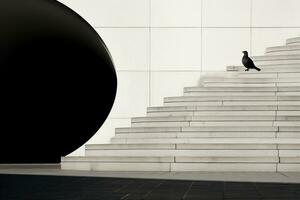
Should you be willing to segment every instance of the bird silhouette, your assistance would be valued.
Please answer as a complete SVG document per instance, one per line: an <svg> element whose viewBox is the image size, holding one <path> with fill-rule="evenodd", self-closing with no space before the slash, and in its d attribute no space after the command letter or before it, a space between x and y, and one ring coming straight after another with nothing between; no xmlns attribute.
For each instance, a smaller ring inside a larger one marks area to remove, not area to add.
<svg viewBox="0 0 300 200"><path fill-rule="evenodd" d="M247 51L243 51L244 56L243 56L242 60L242 64L247 68L245 71L249 71L249 69L256 69L258 71L262 70L261 69L257 67L256 67L251 58L248 57L248 53Z"/></svg>

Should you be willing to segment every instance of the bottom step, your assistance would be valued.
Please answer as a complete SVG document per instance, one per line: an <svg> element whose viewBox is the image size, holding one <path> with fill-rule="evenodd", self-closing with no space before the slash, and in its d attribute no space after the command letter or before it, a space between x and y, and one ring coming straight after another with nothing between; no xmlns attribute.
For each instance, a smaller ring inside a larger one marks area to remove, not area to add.
<svg viewBox="0 0 300 200"><path fill-rule="evenodd" d="M61 164L63 170L76 170L99 171L174 171L179 172L190 171L213 172L277 172L277 164L275 163L102 163L80 162L72 163L66 162ZM290 164L280 164L278 167L278 171L300 171L300 165Z"/></svg>

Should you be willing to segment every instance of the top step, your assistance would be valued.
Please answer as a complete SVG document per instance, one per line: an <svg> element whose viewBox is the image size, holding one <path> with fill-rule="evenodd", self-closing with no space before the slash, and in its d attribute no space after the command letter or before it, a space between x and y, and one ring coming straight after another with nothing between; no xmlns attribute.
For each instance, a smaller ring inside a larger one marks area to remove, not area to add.
<svg viewBox="0 0 300 200"><path fill-rule="evenodd" d="M286 46L278 46L266 48L266 50L265 54L268 55L299 55L300 53L300 45L288 45Z"/></svg>
<svg viewBox="0 0 300 200"><path fill-rule="evenodd" d="M300 37L293 37L295 38L290 38L286 40L286 44L289 45L300 45Z"/></svg>

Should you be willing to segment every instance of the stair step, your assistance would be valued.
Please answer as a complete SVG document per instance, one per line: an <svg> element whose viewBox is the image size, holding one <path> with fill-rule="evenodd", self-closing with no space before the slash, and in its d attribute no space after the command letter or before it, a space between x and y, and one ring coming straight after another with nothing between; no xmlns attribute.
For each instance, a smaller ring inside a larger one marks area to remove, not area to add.
<svg viewBox="0 0 300 200"><path fill-rule="evenodd" d="M182 157L178 156L180 157L175 157L175 163L278 163L279 161L279 157L275 156L255 157L242 157L244 156L238 157L190 157L186 156Z"/></svg>
<svg viewBox="0 0 300 200"><path fill-rule="evenodd" d="M257 83L255 84L264 83L283 83L288 82L286 83L300 82L300 79L298 78L241 78L235 77L237 78L202 78L200 79L202 84L205 86L205 85L210 83L211 84L230 83L245 83L243 84L252 83Z"/></svg>
<svg viewBox="0 0 300 200"><path fill-rule="evenodd" d="M161 144L153 143L151 144L88 144L85 146L86 150L105 150L112 149L110 150L117 149L175 149L175 144Z"/></svg>
<svg viewBox="0 0 300 200"><path fill-rule="evenodd" d="M260 86L253 87L249 85L246 87L238 87L237 85L233 84L231 84L231 86L221 84L216 87L217 86L208 87L210 86L202 87L186 87L184 88L184 92L247 92L260 92L258 91L267 92L272 92L277 91L277 88L275 86L275 84L272 84L266 87ZM244 86L246 85L245 83Z"/></svg>
<svg viewBox="0 0 300 200"><path fill-rule="evenodd" d="M276 172L277 164L273 163L171 163L171 167L170 170L172 171L181 172L179 171L186 172L200 171L205 172ZM289 166L285 167L285 169L284 166L280 169L284 170L289 168Z"/></svg>
<svg viewBox="0 0 300 200"><path fill-rule="evenodd" d="M286 44L289 45L300 45L300 37L293 37L295 38L290 38L286 40Z"/></svg>
<svg viewBox="0 0 300 200"><path fill-rule="evenodd" d="M152 107L148 107L147 112L164 112L183 111L203 111L201 112L208 111L248 111L246 110L252 111L250 110L259 111L264 111L275 110L277 109L276 106L232 106L224 106L226 105L222 106L178 106L170 106Z"/></svg>
<svg viewBox="0 0 300 200"><path fill-rule="evenodd" d="M137 162L146 163L150 162L151 163L156 163L173 162L175 161L175 157L170 156L166 157L162 157L158 156L154 157L144 156L146 157L130 156L95 156L75 157L71 156L73 157L63 157L62 160L64 162L101 162L99 163L112 162L120 163L127 162L132 162L136 163Z"/></svg>
<svg viewBox="0 0 300 200"><path fill-rule="evenodd" d="M121 133L141 133L170 132L240 132L244 131L259 132L264 132L269 131L273 132L278 130L278 127L272 126L206 126L207 127L203 126L199 127L135 127L119 128L115 128L116 134ZM284 131L289 131L294 130L290 128L292 127L287 127L285 128L281 127L283 132Z"/></svg>
<svg viewBox="0 0 300 200"><path fill-rule="evenodd" d="M246 131L242 132L185 132L179 133L181 132L167 133L117 133L115 137L116 138L275 138L276 136L275 132L249 132ZM279 132L281 133L277 133L277 137L286 138L296 137L300 138L300 133L294 132Z"/></svg>
<svg viewBox="0 0 300 200"><path fill-rule="evenodd" d="M287 64L300 64L300 55L266 55L262 56L253 56L252 59L256 65L260 66L267 65L271 65L282 64L280 65Z"/></svg>
<svg viewBox="0 0 300 200"><path fill-rule="evenodd" d="M252 100L268 101L277 100L277 97L275 96L180 96L178 97L165 97L164 99L164 103L173 102L188 102L207 101L225 101L223 100L231 101L229 100L233 101Z"/></svg>
<svg viewBox="0 0 300 200"><path fill-rule="evenodd" d="M211 121L205 122L198 122L194 121L189 123L191 127L196 126L196 127L203 126L220 126L224 127L225 126L258 126L273 126L273 122L275 126L278 124L284 124L284 122L278 122L268 121L228 121L220 122L216 121L210 122ZM285 123L289 123L287 122L285 122Z"/></svg>
<svg viewBox="0 0 300 200"><path fill-rule="evenodd" d="M279 60L300 60L300 55L281 55L277 56L279 55L273 56L264 55L262 56L252 56L252 60L256 62L263 61Z"/></svg>
<svg viewBox="0 0 300 200"><path fill-rule="evenodd" d="M259 120L261 116L261 118L272 119L267 117L274 117L275 115L275 111L262 111L258 113L256 112L258 111L218 111L220 112L212 111L197 111L196 113L195 111L195 116L188 116L166 117L135 117L131 119L132 124L133 123L148 122L174 122L191 121L195 121L210 120L214 119L214 117L217 119L223 119L224 117L228 118L229 117L234 117L232 118L233 120L235 116L238 119L243 119L243 117L249 117L249 120L254 119L255 119L256 116ZM299 111L278 111L280 116L299 116Z"/></svg>
<svg viewBox="0 0 300 200"><path fill-rule="evenodd" d="M116 150L92 150L88 149L90 150L86 150L86 156L127 156L134 155L139 157L144 156L148 156L152 157L159 156L165 157L166 156L194 156L209 157L213 156L236 157L234 156L241 157L249 157L254 156L258 157L271 156L277 156L279 151L275 150L267 150L261 149L257 150L246 150L242 149L230 150L223 150L225 149L216 150L204 149L200 150L196 149L190 150L186 150L182 149L178 150L151 150L153 149L145 150L136 149Z"/></svg>
<svg viewBox="0 0 300 200"><path fill-rule="evenodd" d="M206 126L198 127L194 126L196 127L182 127L182 132L206 132L210 131L217 132L228 132L228 131L233 132L250 131L251 129L251 132L264 132L269 131L273 132L278 130L278 127L274 126ZM287 129L289 128L285 129L282 130L284 131L291 131Z"/></svg>
<svg viewBox="0 0 300 200"><path fill-rule="evenodd" d="M188 119L187 118L183 120L175 119L171 121L173 119L165 120L163 119L155 121L146 120L144 121L141 120L137 121L133 121L131 124L132 127L155 127L164 126L177 127L175 126L181 127L191 126L196 123L193 122L198 122L202 124L202 122L205 124L209 122L214 122L218 123L225 122L237 122L237 123L241 122L241 123L249 121L255 123L256 121L259 125L261 121L267 122L266 121L274 122L275 118L275 114L274 116L232 116L228 115L230 116L193 116L190 120ZM281 116L283 117L278 117L279 120L293 120L297 119L297 117L291 116Z"/></svg>
<svg viewBox="0 0 300 200"><path fill-rule="evenodd" d="M207 97L214 96L275 96L275 92L247 92L249 91L243 92L243 91L241 92L184 92L184 96L203 96Z"/></svg>
<svg viewBox="0 0 300 200"><path fill-rule="evenodd" d="M288 45L284 46L280 46L270 47L266 48L266 55L295 55L300 54L300 45Z"/></svg>
<svg viewBox="0 0 300 200"><path fill-rule="evenodd" d="M157 138L112 138L114 144L96 145L91 146L87 144L86 149L89 150L95 150L123 149L151 149L151 145L153 145L153 149L210 149L300 149L300 140L296 138L165 138L161 139ZM158 144L165 144L170 146L154 146ZM176 146L171 146L171 144L176 144Z"/></svg>
<svg viewBox="0 0 300 200"><path fill-rule="evenodd" d="M300 72L300 64L281 65L278 64L274 65L261 65L255 64L262 70L259 72L254 69L250 69L249 71L246 71L246 68L242 66L229 66L225 69L228 71L233 71L251 73L251 72L264 73L268 72L273 73L282 73L287 72L289 73ZM283 66L285 67L282 67Z"/></svg>
<svg viewBox="0 0 300 200"><path fill-rule="evenodd" d="M238 78L246 78L244 79L253 78L298 78L300 77L300 73L296 72L285 73L283 72L279 73L281 72L272 73L274 72L265 72L249 71L247 72L241 71L236 74L237 79Z"/></svg>
<svg viewBox="0 0 300 200"><path fill-rule="evenodd" d="M224 101L226 100L222 100L218 101L201 101L203 102L195 101L191 101L165 102L164 105L167 106L179 106L198 105L203 105L201 106L208 105L212 105L219 106L223 105L228 106L249 106L262 105L260 106L266 105L264 106L271 105L299 105L299 102L297 101L280 101L282 102L274 101L263 100L259 101L245 101L247 100L241 101L236 101L230 100ZM284 100L289 98L283 98ZM293 99L296 100L297 100L297 98Z"/></svg>
<svg viewBox="0 0 300 200"><path fill-rule="evenodd" d="M135 171L133 172L142 171L156 171L154 172L161 171L171 171L170 163L154 162L147 163L145 162L123 162L125 163L119 162L68 162L62 162L61 165L62 170L75 170L96 171Z"/></svg>

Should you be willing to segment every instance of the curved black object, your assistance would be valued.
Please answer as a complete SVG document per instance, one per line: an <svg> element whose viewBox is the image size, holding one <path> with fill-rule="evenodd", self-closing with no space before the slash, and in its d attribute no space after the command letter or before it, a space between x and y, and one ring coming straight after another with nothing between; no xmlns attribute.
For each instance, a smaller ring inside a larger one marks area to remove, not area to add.
<svg viewBox="0 0 300 200"><path fill-rule="evenodd" d="M117 81L115 70L111 57L104 43L94 29L75 12L55 0L0 0L0 80L1 103L0 114L0 163L47 163L60 162L60 157L68 154L82 145L97 132L106 119L113 105L116 93Z"/></svg>

